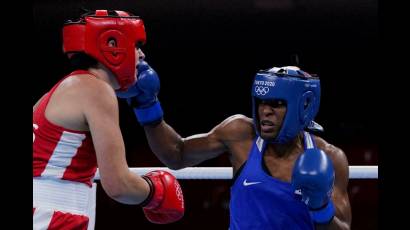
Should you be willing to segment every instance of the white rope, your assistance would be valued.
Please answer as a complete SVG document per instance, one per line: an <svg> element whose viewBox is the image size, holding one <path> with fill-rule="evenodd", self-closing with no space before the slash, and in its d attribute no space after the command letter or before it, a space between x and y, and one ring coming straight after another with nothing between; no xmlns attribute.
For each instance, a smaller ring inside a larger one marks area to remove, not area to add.
<svg viewBox="0 0 410 230"><path fill-rule="evenodd" d="M146 168L140 167L142 168L130 168L131 171L139 175L143 175L151 171L156 170L162 170L167 171L171 173L179 179L232 179L233 175L232 167L190 167L178 170L172 170L166 167L154 167ZM349 166L349 179L378 179L378 166L376 165L374 166ZM98 170L97 169L96 175L94 179L99 181L100 177Z"/></svg>

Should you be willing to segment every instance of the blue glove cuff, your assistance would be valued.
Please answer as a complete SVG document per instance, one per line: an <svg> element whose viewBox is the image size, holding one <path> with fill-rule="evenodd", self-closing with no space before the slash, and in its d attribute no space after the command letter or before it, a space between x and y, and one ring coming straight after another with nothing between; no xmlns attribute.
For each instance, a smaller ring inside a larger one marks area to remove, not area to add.
<svg viewBox="0 0 410 230"><path fill-rule="evenodd" d="M163 110L158 100L154 104L148 107L144 108L134 108L134 112L136 116L139 123L143 126L147 125L151 125L159 123L162 120L163 116Z"/></svg>
<svg viewBox="0 0 410 230"><path fill-rule="evenodd" d="M335 209L332 201L331 199L325 207L318 210L311 210L310 213L312 219L315 223L320 224L326 224L330 222L333 218L335 214Z"/></svg>

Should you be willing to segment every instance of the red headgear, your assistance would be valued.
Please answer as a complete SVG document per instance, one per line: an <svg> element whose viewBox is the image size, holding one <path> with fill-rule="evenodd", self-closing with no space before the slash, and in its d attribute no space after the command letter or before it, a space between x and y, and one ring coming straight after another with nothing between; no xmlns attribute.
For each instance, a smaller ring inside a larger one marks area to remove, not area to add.
<svg viewBox="0 0 410 230"><path fill-rule="evenodd" d="M115 75L120 86L120 90L126 90L129 86L133 84L136 78L136 63L135 46L140 43L145 43L146 39L146 35L143 21L137 16L133 16L126 12L122 11L114 11L116 15L110 15L108 10L96 10L94 14L84 16L79 21L66 23L63 28L63 49L64 53L77 52L83 52L99 61L112 71ZM114 40L115 46L109 46L110 40Z"/></svg>

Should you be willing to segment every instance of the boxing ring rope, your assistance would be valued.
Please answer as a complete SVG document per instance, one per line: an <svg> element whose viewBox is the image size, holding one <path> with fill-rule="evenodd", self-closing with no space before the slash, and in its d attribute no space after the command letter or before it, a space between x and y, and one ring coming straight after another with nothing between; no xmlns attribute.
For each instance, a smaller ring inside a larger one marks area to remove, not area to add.
<svg viewBox="0 0 410 230"><path fill-rule="evenodd" d="M143 175L151 171L156 170L162 170L167 171L171 173L179 179L212 179L210 180L219 179L232 179L233 175L233 171L232 167L188 167L183 169L177 170L172 170L166 167L140 167L138 168L130 168L131 171L139 175ZM349 166L349 179L378 179L378 165L371 166ZM99 180L100 176L97 168L96 177L95 175L94 180Z"/></svg>

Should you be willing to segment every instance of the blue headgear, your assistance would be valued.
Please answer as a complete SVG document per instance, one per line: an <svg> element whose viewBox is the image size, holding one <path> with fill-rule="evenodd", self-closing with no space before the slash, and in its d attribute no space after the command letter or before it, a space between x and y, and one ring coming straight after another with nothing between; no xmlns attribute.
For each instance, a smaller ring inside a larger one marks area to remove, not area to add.
<svg viewBox="0 0 410 230"><path fill-rule="evenodd" d="M264 100L280 99L285 101L287 106L287 111L280 130L278 134L273 141L275 143L285 143L295 138L298 133L309 125L315 117L319 109L320 101L320 80L316 77L314 77L296 67L275 67L268 70L260 71L256 74L252 88L252 95L253 117L255 129L258 135L260 135L260 130L257 99Z"/></svg>

